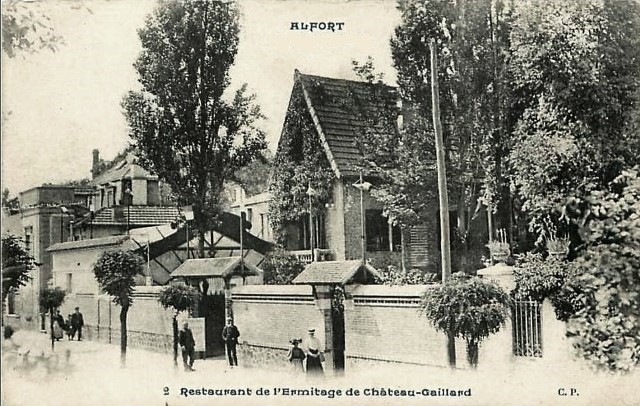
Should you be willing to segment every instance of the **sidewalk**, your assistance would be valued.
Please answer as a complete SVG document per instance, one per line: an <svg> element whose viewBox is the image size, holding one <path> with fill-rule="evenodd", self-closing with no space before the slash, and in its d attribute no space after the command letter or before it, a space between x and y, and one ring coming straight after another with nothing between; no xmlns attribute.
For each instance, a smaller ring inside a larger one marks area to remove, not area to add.
<svg viewBox="0 0 640 406"><path fill-rule="evenodd" d="M195 361L195 372L184 372L180 356L178 367L174 367L173 355L131 348L127 349L126 368L121 367L119 345L88 341L69 341L65 338L55 343L55 350L51 352L51 342L48 335L25 330L14 333L13 341L21 346L13 362L3 362L3 405L76 405L181 404L185 400L192 404L192 397L179 396L182 387L198 387L235 388L246 387L248 382L263 382L270 384L282 384L290 380L290 376L284 373L248 368L230 368L223 357ZM24 368L24 354L28 360L30 367ZM47 362L51 365L50 372L44 366ZM3 354L4 361L9 354Z"/></svg>
<svg viewBox="0 0 640 406"><path fill-rule="evenodd" d="M23 354L30 350L29 360L48 359L54 366L49 374L43 366L44 360L27 370L13 368L6 360L7 354L3 354L2 396L4 405L152 405L235 404L242 405L265 404L384 404L477 405L576 405L607 404L614 400L617 405L637 405L636 382L633 376L614 377L587 371L576 372L561 366L553 369L535 367L533 362L527 369L486 371L451 370L447 368L412 367L400 364L394 368L372 368L350 372L346 377L309 381L303 376L294 377L286 372L255 368L230 368L223 357L195 361L195 372L185 372L180 364L174 368L172 355L130 348L127 353L126 369L121 367L119 345L87 341L82 342L62 340L55 343L55 351L51 353L51 342L46 334L19 330L14 336L14 341L21 345L19 353ZM431 390L472 388L473 395L469 397L428 396L404 397L384 395L362 396L365 390L421 390L427 388ZM560 388L580 390L580 397L563 397L557 393ZM315 395L283 393L287 389L313 391ZM345 395L348 389L361 391L359 397ZM342 395L332 396L332 391L342 390Z"/></svg>

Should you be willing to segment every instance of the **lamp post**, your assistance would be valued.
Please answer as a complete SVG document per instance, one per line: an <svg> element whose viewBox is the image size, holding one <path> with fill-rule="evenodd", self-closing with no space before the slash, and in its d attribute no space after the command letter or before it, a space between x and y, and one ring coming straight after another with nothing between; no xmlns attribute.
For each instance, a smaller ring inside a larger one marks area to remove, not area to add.
<svg viewBox="0 0 640 406"><path fill-rule="evenodd" d="M307 189L306 193L309 197L309 223L310 239L311 257L311 261L314 262L315 260L314 244L314 240L315 235L312 212L312 199L317 193L311 186L311 182L309 181L308 189Z"/></svg>
<svg viewBox="0 0 640 406"><path fill-rule="evenodd" d="M131 234L130 233L130 209L132 202L133 197L133 193L130 188L126 189L124 193L128 196L126 201L127 207L127 235Z"/></svg>
<svg viewBox="0 0 640 406"><path fill-rule="evenodd" d="M362 171L360 171L359 181L352 185L360 191L361 230L361 240L362 260L363 264L366 264L366 246L365 223L364 200L364 192L370 190L372 185L368 182L364 182L363 179Z"/></svg>

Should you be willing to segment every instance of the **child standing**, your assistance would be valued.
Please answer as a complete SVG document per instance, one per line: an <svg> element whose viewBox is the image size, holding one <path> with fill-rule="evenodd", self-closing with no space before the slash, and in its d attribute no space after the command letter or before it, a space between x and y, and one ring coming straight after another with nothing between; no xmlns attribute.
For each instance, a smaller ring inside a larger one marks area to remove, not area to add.
<svg viewBox="0 0 640 406"><path fill-rule="evenodd" d="M293 346L290 348L287 356L292 366L293 371L296 375L304 373L303 365L303 361L306 357L304 351L297 346L303 341L300 339L294 339L289 341Z"/></svg>

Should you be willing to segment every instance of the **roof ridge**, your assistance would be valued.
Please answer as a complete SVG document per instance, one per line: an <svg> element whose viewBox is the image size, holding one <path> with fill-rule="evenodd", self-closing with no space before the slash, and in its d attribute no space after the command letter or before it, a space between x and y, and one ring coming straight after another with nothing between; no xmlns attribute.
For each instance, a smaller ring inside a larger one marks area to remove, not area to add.
<svg viewBox="0 0 640 406"><path fill-rule="evenodd" d="M397 87L388 84L381 81L375 82L370 82L359 80L347 79L343 78L339 78L324 76L312 74L307 74L303 73L296 69L297 74L301 77L318 78L336 81L344 81L349 82L366 85L378 85L380 84L390 88L397 89Z"/></svg>

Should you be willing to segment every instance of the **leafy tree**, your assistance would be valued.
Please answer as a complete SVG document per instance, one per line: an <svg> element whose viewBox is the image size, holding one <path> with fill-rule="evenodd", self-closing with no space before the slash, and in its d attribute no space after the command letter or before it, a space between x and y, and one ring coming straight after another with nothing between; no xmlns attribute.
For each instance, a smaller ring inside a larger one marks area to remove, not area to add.
<svg viewBox="0 0 640 406"><path fill-rule="evenodd" d="M13 293L23 286L30 280L29 271L35 268L36 264L35 259L24 249L21 238L13 235L9 235L2 238L2 299L3 303L9 293Z"/></svg>
<svg viewBox="0 0 640 406"><path fill-rule="evenodd" d="M174 365L178 365L177 361L178 351L178 324L177 317L180 312L194 309L199 302L201 295L199 291L195 288L181 283L180 284L172 285L165 287L160 293L158 300L164 309L173 308L175 312L172 318L173 346Z"/></svg>
<svg viewBox="0 0 640 406"><path fill-rule="evenodd" d="M204 257L204 233L213 226L220 211L221 196L225 181L234 179L237 170L254 160L266 147L264 133L256 127L256 120L263 117L253 95L246 96L246 85L242 86L229 102L223 97L230 83L229 73L238 49L239 11L235 2L214 2L201 0L186 2L170 0L162 1L156 10L148 17L144 28L138 31L143 50L134 66L142 89L128 93L122 103L133 140L143 164L168 183L181 204L193 204L194 218L200 241L198 246L199 256Z"/></svg>
<svg viewBox="0 0 640 406"><path fill-rule="evenodd" d="M640 283L640 167L631 170L625 171L611 183L608 189L591 192L587 197L573 199L567 208L567 214L579 225L585 244L574 264L576 271L567 282L567 296L581 305L569 320L568 331L574 338L574 344L580 355L597 367L613 371L632 371L640 362L640 294L638 290Z"/></svg>
<svg viewBox="0 0 640 406"><path fill-rule="evenodd" d="M18 197L12 197L10 196L10 192L8 188L4 188L2 194L2 205L3 209L7 210L10 212L14 212L19 210L19 201Z"/></svg>
<svg viewBox="0 0 640 406"><path fill-rule="evenodd" d="M94 274L103 292L108 294L113 297L113 302L117 305L121 306L120 316L121 330L121 359L123 366L126 361L127 337L127 313L133 302L132 296L135 284L135 276L142 274L142 269L143 259L137 254L130 251L118 250L104 252L99 258L94 266Z"/></svg>
<svg viewBox="0 0 640 406"><path fill-rule="evenodd" d="M54 349L54 345L55 341L53 329L54 327L54 312L57 308L61 306L64 301L66 293L58 287L53 288L48 288L44 289L40 292L39 301L40 306L44 311L48 311L50 314L50 320L51 342L52 349Z"/></svg>
<svg viewBox="0 0 640 406"><path fill-rule="evenodd" d="M578 271L573 264L550 255L545 260L540 253L527 253L517 259L514 271L514 277L516 285L514 292L516 298L526 299L541 302L547 299L552 303L557 319L565 322L579 310L582 306L578 296L579 287L571 285L570 281Z"/></svg>
<svg viewBox="0 0 640 406"><path fill-rule="evenodd" d="M273 157L269 154L267 149L264 156L257 160L238 170L235 177L249 197L265 192L269 189L269 183L271 172Z"/></svg>
<svg viewBox="0 0 640 406"><path fill-rule="evenodd" d="M309 198L306 193L310 185L316 191L316 195L312 201L313 211L318 212L324 210L324 204L330 200L335 177L325 153L318 134L304 99L301 83L297 82L294 86L287 110L286 117L273 166L273 174L269 190L272 196L269 206L269 219L278 243L284 244L287 238L286 223L299 221L309 214ZM308 91L317 92L322 91L317 85Z"/></svg>
<svg viewBox="0 0 640 406"><path fill-rule="evenodd" d="M542 254L536 253L527 253L517 259L514 271L514 277L516 285L515 291L517 296L523 299L535 300L540 302L558 292L562 287L568 275L568 262L550 256L543 260Z"/></svg>
<svg viewBox="0 0 640 406"><path fill-rule="evenodd" d="M36 3L31 3L15 0L2 1L2 50L8 57L13 57L22 53L34 53L41 50L46 49L53 51L57 50L57 47L63 40L60 35L56 34L51 24L50 18L40 9L40 5Z"/></svg>
<svg viewBox="0 0 640 406"><path fill-rule="evenodd" d="M510 300L508 294L494 282L475 277L469 277L464 274L456 273L450 280L445 283L427 291L424 296L421 309L434 327L438 330L446 333L450 343L456 338L462 338L466 340L468 361L473 368L477 367L479 345L482 340L499 331L500 326L504 325L508 317ZM450 364L455 367L455 347L449 346L449 353Z"/></svg>
<svg viewBox="0 0 640 406"><path fill-rule="evenodd" d="M413 285L430 284L434 282L438 275L430 272L426 273L418 269L413 269L404 271L392 265L379 270L382 277L379 282L385 285Z"/></svg>
<svg viewBox="0 0 640 406"><path fill-rule="evenodd" d="M538 230L542 227L541 219L553 214L568 196L583 196L602 188L625 168L629 168L638 163L639 151L637 138L628 133L629 123L637 112L640 67L637 62L640 55L640 5L633 1L594 1L580 2L521 2L516 7L511 33L508 67L511 107L509 121L513 130L509 160L512 182L519 196L521 209L528 217L531 227Z"/></svg>
<svg viewBox="0 0 640 406"><path fill-rule="evenodd" d="M379 117L370 117L377 125L367 127L359 142L364 156L363 165L381 179L371 193L382 203L389 218L405 227L429 221L433 215L431 209L435 200L435 152L434 137L425 135L433 131L431 116L429 41L434 38L438 43L437 52L441 67L438 73L449 192L450 197L458 206L456 231L451 234L459 237L459 241L452 241L461 251L459 269L469 269L473 266L471 258L480 257L475 253L469 257L467 251L481 246L471 242L469 231L472 222L478 219L478 199L482 198L494 211L501 197L508 194L504 177L503 123L506 109L503 72L508 44L509 12L500 1L453 2L446 0L434 0L422 2L398 0L402 20L391 40L393 61L398 73L398 90L402 105L399 111L394 105ZM373 74L371 61L355 65L356 73L380 89L383 83L373 83L380 76ZM395 129L398 112L404 116L404 126L398 133Z"/></svg>
<svg viewBox="0 0 640 406"><path fill-rule="evenodd" d="M284 250L277 248L268 253L261 265L261 267L264 272L264 284L279 285L291 284L293 280L297 276L304 270L305 264L302 262L295 256Z"/></svg>

